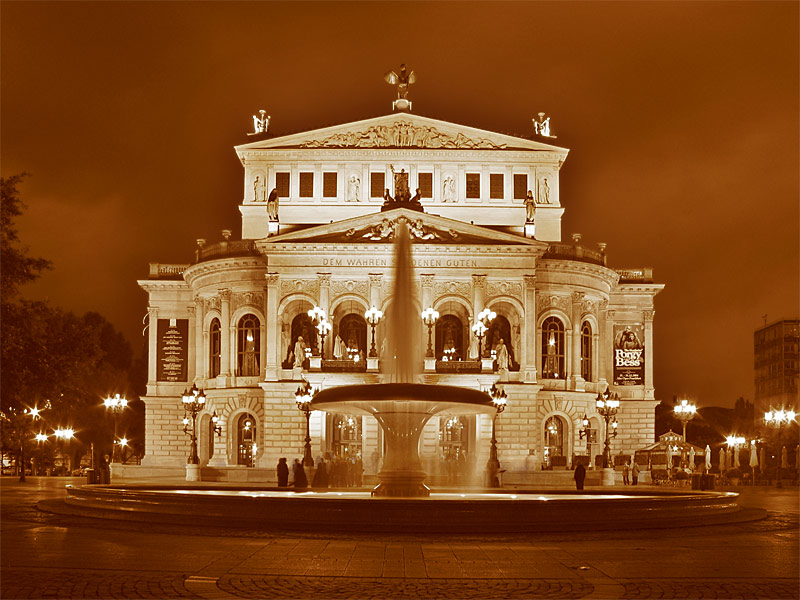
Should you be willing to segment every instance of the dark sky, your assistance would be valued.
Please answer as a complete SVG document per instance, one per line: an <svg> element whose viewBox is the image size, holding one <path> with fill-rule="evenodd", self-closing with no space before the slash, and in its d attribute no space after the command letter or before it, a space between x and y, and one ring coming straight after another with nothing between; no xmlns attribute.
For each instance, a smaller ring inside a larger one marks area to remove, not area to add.
<svg viewBox="0 0 800 600"><path fill-rule="evenodd" d="M103 3L2 2L2 124L0 142L3 177L25 170L32 174L22 188L29 208L19 227L33 254L53 259L56 268L24 291L76 311L97 310L106 316L139 348L146 297L135 281L146 276L148 262L190 262L196 238L220 239L220 230L231 227L239 236L243 173L232 146L246 142L255 111L266 108L276 135L390 113L394 91L381 77L405 61L419 76L409 95L418 114L497 131L528 135L532 117L541 110L550 113L557 144L572 150L561 172L564 239L579 231L587 245L606 241L612 267L651 267L666 289L655 300L655 384L658 399L684 394L703 405L731 405L738 396L753 396L753 331L764 321L799 316L799 186L798 2L556 3Z"/></svg>

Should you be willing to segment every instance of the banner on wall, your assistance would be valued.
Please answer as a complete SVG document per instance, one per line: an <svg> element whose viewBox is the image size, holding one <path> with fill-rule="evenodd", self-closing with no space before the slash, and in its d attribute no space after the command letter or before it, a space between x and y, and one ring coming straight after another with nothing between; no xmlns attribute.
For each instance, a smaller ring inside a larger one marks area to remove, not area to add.
<svg viewBox="0 0 800 600"><path fill-rule="evenodd" d="M188 334L189 324L188 319L158 319L157 324L157 381L168 382L187 382L188 340Z"/></svg>
<svg viewBox="0 0 800 600"><path fill-rule="evenodd" d="M613 372L614 384L624 386L644 385L645 358L644 353L644 333L642 324L615 324L614 329Z"/></svg>

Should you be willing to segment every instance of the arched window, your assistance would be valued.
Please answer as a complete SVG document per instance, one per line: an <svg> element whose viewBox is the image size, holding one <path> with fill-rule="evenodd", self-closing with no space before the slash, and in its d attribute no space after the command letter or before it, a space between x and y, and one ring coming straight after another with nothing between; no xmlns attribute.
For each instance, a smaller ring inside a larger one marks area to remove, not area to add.
<svg viewBox="0 0 800 600"><path fill-rule="evenodd" d="M366 361L368 348L367 339L367 325L365 319L359 314L351 313L342 317L338 325L337 334L326 352L338 360L348 360L356 362Z"/></svg>
<svg viewBox="0 0 800 600"><path fill-rule="evenodd" d="M592 381L592 331L590 323L588 321L584 321L581 328L581 376L586 381Z"/></svg>
<svg viewBox="0 0 800 600"><path fill-rule="evenodd" d="M461 321L456 315L448 314L441 317L435 324L435 355L437 359L441 361L466 360L463 344L463 326Z"/></svg>
<svg viewBox="0 0 800 600"><path fill-rule="evenodd" d="M564 422L559 416L552 416L545 422L545 457L548 462L555 456L564 456L565 452L564 443Z"/></svg>
<svg viewBox="0 0 800 600"><path fill-rule="evenodd" d="M211 378L216 377L220 374L221 366L221 329L219 319L215 318L211 322L209 330L209 374Z"/></svg>
<svg viewBox="0 0 800 600"><path fill-rule="evenodd" d="M542 369L543 377L547 379L565 379L565 341L564 326L560 319L553 317L549 317L543 322L542 333Z"/></svg>
<svg viewBox="0 0 800 600"><path fill-rule="evenodd" d="M333 455L347 458L361 456L362 452L362 420L360 416L356 416L339 414L333 414L331 421L331 429L333 445Z"/></svg>
<svg viewBox="0 0 800 600"><path fill-rule="evenodd" d="M256 420L249 414L245 413L240 416L237 421L237 464L250 467L254 466L255 457L257 453L256 432Z"/></svg>
<svg viewBox="0 0 800 600"><path fill-rule="evenodd" d="M239 322L237 328L237 375L246 376L256 376L259 374L260 356L260 322L254 315L249 314L242 317Z"/></svg>

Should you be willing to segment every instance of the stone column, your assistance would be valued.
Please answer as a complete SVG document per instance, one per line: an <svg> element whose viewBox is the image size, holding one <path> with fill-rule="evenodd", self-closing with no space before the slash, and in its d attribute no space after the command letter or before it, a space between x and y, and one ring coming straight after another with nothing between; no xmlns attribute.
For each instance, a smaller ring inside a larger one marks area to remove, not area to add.
<svg viewBox="0 0 800 600"><path fill-rule="evenodd" d="M433 306L433 290L434 274L421 274L421 299L422 311Z"/></svg>
<svg viewBox="0 0 800 600"><path fill-rule="evenodd" d="M330 301L329 301L331 277L331 273L318 273L319 289L319 305L324 311L329 322L332 320L329 312ZM328 350L328 354L330 354L330 334L326 336L326 347ZM321 335L318 339L321 344ZM323 359L326 357L322 356L320 357Z"/></svg>
<svg viewBox="0 0 800 600"><path fill-rule="evenodd" d="M382 281L383 275L380 273L369 273L369 289L370 305L380 309L382 301L381 295L382 289Z"/></svg>
<svg viewBox="0 0 800 600"><path fill-rule="evenodd" d="M264 312L266 321L265 358L264 380L279 380L280 358L281 350L279 341L280 339L280 324L278 321L278 289L279 277L277 273L266 273L267 284L265 287L265 303Z"/></svg>
<svg viewBox="0 0 800 600"><path fill-rule="evenodd" d="M654 346L653 339L653 328L654 310L643 310L645 342L644 340L645 352L645 379L644 384L645 398L650 399L654 399L653 362L653 350Z"/></svg>
<svg viewBox="0 0 800 600"><path fill-rule="evenodd" d="M231 292L229 289L221 289L217 291L220 298L221 326L221 348L220 377L231 377L231 358L233 353L232 344L232 339L236 335L232 335L231 314L230 308Z"/></svg>
<svg viewBox="0 0 800 600"><path fill-rule="evenodd" d="M573 292L571 311L572 326L571 360L568 369L570 388L579 391L583 391L585 381L582 376L581 371L581 327L582 303L584 296L583 292Z"/></svg>
<svg viewBox="0 0 800 600"><path fill-rule="evenodd" d="M482 275L472 274L473 288L473 322L469 324L471 331L471 327L477 319L477 315L486 307L484 306L486 287L486 275Z"/></svg>
<svg viewBox="0 0 800 600"><path fill-rule="evenodd" d="M523 368L524 381L533 383L537 381L537 373L536 346L537 340L536 323L537 319L536 300L536 275L524 275L524 314L523 333L524 337L522 362Z"/></svg>

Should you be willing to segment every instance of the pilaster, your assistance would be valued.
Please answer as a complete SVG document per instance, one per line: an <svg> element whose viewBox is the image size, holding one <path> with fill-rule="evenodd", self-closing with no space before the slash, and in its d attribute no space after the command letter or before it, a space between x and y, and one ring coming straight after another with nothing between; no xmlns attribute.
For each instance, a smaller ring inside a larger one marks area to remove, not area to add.
<svg viewBox="0 0 800 600"><path fill-rule="evenodd" d="M279 276L275 273L267 273L266 277L264 314L267 322L266 341L266 353L264 377L265 380L275 380L279 379L278 373L280 365L281 351L279 340L280 335L277 311L278 303L278 290Z"/></svg>
<svg viewBox="0 0 800 600"><path fill-rule="evenodd" d="M537 382L536 342L537 344L536 325L537 316L536 305L536 275L524 275L524 324L523 331L524 338L522 362L524 373L524 381L532 383Z"/></svg>
<svg viewBox="0 0 800 600"><path fill-rule="evenodd" d="M227 378L231 377L232 336L231 316L230 307L231 293L230 289L219 289L218 293L220 300L221 324L221 350L220 373L220 378Z"/></svg>
<svg viewBox="0 0 800 600"><path fill-rule="evenodd" d="M585 381L582 376L581 369L581 330L582 302L585 295L581 292L573 292L571 296L571 318L572 322L570 350L571 364L567 368L568 378L570 388L579 391L584 391L585 387Z"/></svg>
<svg viewBox="0 0 800 600"><path fill-rule="evenodd" d="M646 399L654 399L653 362L653 350L654 346L653 339L653 328L654 310L643 310L645 346L645 373L644 390Z"/></svg>

